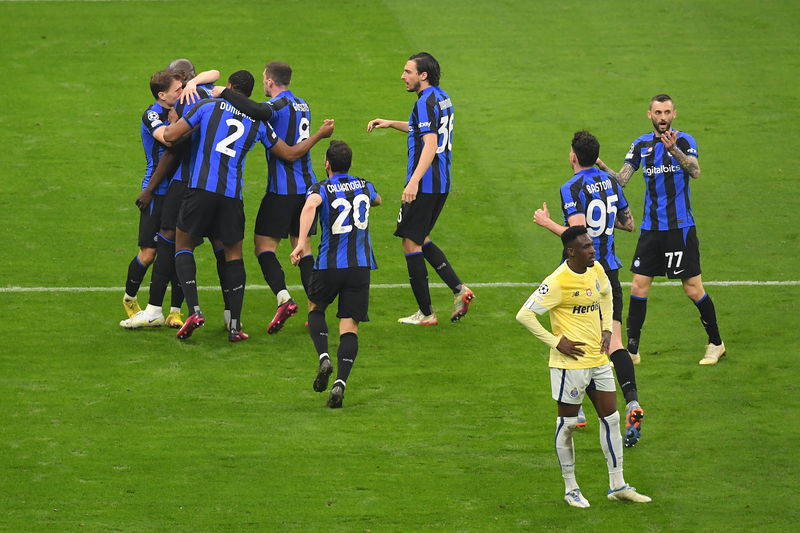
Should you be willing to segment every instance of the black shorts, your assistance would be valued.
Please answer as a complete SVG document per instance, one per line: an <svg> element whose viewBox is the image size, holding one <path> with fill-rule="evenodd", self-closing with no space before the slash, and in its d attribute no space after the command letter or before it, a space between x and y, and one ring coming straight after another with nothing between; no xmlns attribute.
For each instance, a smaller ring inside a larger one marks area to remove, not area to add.
<svg viewBox="0 0 800 533"><path fill-rule="evenodd" d="M285 239L290 236L299 237L300 217L307 197L303 194L279 195L268 191L263 198L258 212L255 227L255 234L280 239ZM317 217L316 215L308 235L317 235Z"/></svg>
<svg viewBox="0 0 800 533"><path fill-rule="evenodd" d="M164 195L154 195L148 208L140 212L138 244L139 248L157 248L156 236L160 228L164 199Z"/></svg>
<svg viewBox="0 0 800 533"><path fill-rule="evenodd" d="M630 272L650 277L662 276L666 275L670 279L687 279L701 274L699 244L695 227L662 231L641 230Z"/></svg>
<svg viewBox="0 0 800 533"><path fill-rule="evenodd" d="M400 237L408 238L420 246L424 244L425 238L429 236L445 204L448 193L419 193L412 203L402 204L397 223L397 228L393 235Z"/></svg>
<svg viewBox="0 0 800 533"><path fill-rule="evenodd" d="M613 312L612 316L614 321L622 322L623 306L623 291L619 279L619 272L616 268L612 270L606 270L606 274L609 279L612 291L613 307Z"/></svg>
<svg viewBox="0 0 800 533"><path fill-rule="evenodd" d="M199 242L205 237L217 239L226 244L233 244L244 240L245 219L243 201L237 198L233 198L201 189L188 188L181 207L177 224L177 228L190 235L192 239Z"/></svg>
<svg viewBox="0 0 800 533"><path fill-rule="evenodd" d="M179 180L173 180L170 184L165 198L162 210L161 227L166 230L175 230L183 198L187 189L187 183Z"/></svg>
<svg viewBox="0 0 800 533"><path fill-rule="evenodd" d="M354 268L313 270L311 276L307 296L322 312L339 296L337 318L350 318L357 322L368 322L370 267L352 267Z"/></svg>

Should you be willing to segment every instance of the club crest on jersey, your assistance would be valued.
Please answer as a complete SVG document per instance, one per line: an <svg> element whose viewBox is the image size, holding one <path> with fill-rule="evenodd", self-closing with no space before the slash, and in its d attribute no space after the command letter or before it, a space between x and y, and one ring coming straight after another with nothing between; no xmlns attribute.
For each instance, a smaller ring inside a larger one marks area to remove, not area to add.
<svg viewBox="0 0 800 533"><path fill-rule="evenodd" d="M569 396L573 398L576 398L579 394L579 393L577 388L573 388L572 391L569 392Z"/></svg>
<svg viewBox="0 0 800 533"><path fill-rule="evenodd" d="M591 289L587 288L586 291L588 297L591 297L592 296L592 292Z"/></svg>
<svg viewBox="0 0 800 533"><path fill-rule="evenodd" d="M543 283L542 283L538 289L539 294L544 295L548 294L549 290L549 286L547 284Z"/></svg>

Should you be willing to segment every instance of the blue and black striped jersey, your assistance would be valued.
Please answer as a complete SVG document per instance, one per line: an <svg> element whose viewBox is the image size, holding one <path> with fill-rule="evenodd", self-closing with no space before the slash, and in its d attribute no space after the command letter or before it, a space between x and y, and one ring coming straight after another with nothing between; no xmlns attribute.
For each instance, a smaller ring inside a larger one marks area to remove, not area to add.
<svg viewBox="0 0 800 533"><path fill-rule="evenodd" d="M142 183L142 191L146 188L152 175L156 168L165 148L165 146L156 140L153 136L155 130L168 124L168 115L169 109L162 107L157 101L149 106L142 116L141 125L141 136L147 164L145 176ZM165 179L160 183L158 187L154 192L155 195L165 195L169 185L169 180Z"/></svg>
<svg viewBox="0 0 800 533"><path fill-rule="evenodd" d="M312 185L306 195L319 194L322 198L322 202L318 209L321 229L321 240L314 268L317 270L362 267L377 268L371 245L369 230L369 216L371 203L377 199L377 193L374 187L369 181L341 173Z"/></svg>
<svg viewBox="0 0 800 533"><path fill-rule="evenodd" d="M244 114L225 100L212 99L202 101L191 110L183 118L192 128L199 124L200 139L198 152L192 167L189 187L202 189L229 197L242 199L242 174L246 155L256 142L261 142L266 146L271 147L277 143L278 139L271 127Z"/></svg>
<svg viewBox="0 0 800 533"><path fill-rule="evenodd" d="M614 226L618 210L625 210L629 206L618 183L605 172L596 168L590 168L579 172L563 185L560 190L564 220L567 225L570 217L576 214L585 214L588 235L593 238L597 259L606 271L618 269L623 266L615 252L614 239Z"/></svg>
<svg viewBox="0 0 800 533"><path fill-rule="evenodd" d="M310 137L310 110L308 104L302 99L293 95L290 90L286 90L269 100L274 110L273 116L269 121L279 138L283 139L287 145L292 146ZM311 160L309 152L294 162L281 160L267 149L266 156L268 167L268 177L267 192L283 195L305 194L310 186L317 181L313 171Z"/></svg>
<svg viewBox="0 0 800 533"><path fill-rule="evenodd" d="M646 184L644 210L641 226L642 230L664 231L694 226L695 222L691 208L689 176L672 156L665 149L662 141L651 132L636 139L625 157L625 162L638 169L641 165ZM678 132L677 147L688 156L698 157L696 140L684 132Z"/></svg>
<svg viewBox="0 0 800 533"><path fill-rule="evenodd" d="M431 164L424 175L420 183L419 193L449 193L451 186L451 158L453 123L453 108L449 96L437 86L432 86L423 90L419 96L409 119L408 144L408 170L406 182L407 184L419 163L423 147L423 135L433 133L438 135L437 151Z"/></svg>
<svg viewBox="0 0 800 533"><path fill-rule="evenodd" d="M190 178L191 168L198 151L200 138L199 131L195 131L192 135L191 139L179 145L181 162L172 179L182 181L188 182ZM196 87L198 93L201 97L201 100L196 100L192 103L186 100L182 103L176 101L175 110L179 119L184 116L202 101L206 99L212 98L213 84L204 84Z"/></svg>

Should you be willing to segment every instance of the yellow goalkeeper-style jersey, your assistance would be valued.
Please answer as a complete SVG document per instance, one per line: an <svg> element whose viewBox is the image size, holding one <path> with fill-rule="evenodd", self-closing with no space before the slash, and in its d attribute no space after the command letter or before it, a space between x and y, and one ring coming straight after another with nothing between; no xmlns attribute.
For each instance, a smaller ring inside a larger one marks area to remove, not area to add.
<svg viewBox="0 0 800 533"><path fill-rule="evenodd" d="M550 275L530 297L524 306L541 316L549 310L552 330L553 334L559 339L563 336L572 341L586 343L581 348L585 354L576 360L561 353L555 348L551 348L549 366L562 369L579 368L593 368L609 362L608 356L601 353L601 306L606 322L603 329L611 331L613 306L610 283L600 263L596 262L582 274L578 274L571 270L566 261Z"/></svg>

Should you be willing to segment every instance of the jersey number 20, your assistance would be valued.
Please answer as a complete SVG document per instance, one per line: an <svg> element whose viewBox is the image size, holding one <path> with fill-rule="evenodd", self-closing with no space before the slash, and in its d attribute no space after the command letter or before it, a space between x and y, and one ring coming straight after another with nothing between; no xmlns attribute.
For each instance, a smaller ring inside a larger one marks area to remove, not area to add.
<svg viewBox="0 0 800 533"><path fill-rule="evenodd" d="M347 199L339 198L332 202L331 206L340 210L339 214L332 226L332 234L339 234L349 233L352 229L352 225L345 224L351 211L353 211L353 224L359 229L366 230L368 226L368 222L370 205L370 200L368 196L364 194L358 194L353 200L352 205ZM362 205L363 207L363 215L362 212Z"/></svg>

